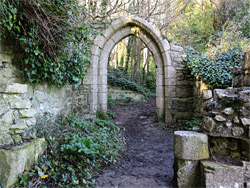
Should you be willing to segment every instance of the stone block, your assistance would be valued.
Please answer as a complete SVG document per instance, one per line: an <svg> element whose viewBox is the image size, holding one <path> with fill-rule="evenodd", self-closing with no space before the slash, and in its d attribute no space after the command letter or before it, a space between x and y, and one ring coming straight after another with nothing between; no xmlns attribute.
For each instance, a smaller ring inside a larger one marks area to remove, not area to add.
<svg viewBox="0 0 250 188"><path fill-rule="evenodd" d="M233 108L231 107L227 108L225 108L223 112L224 114L228 115L232 115L234 112Z"/></svg>
<svg viewBox="0 0 250 188"><path fill-rule="evenodd" d="M34 109L29 109L25 110L19 110L19 117L24 118L31 118L35 116L36 112Z"/></svg>
<svg viewBox="0 0 250 188"><path fill-rule="evenodd" d="M0 116L5 113L9 110L9 105L5 104L7 103L1 102L0 103Z"/></svg>
<svg viewBox="0 0 250 188"><path fill-rule="evenodd" d="M17 146L9 150L0 149L0 154L0 177L4 186L9 187L10 187L14 186L18 179L18 174L24 172L24 170L31 168L32 164L37 161L39 156L43 153L46 147L46 143L44 138L38 138L40 139L36 139L29 143L25 143L21 146Z"/></svg>
<svg viewBox="0 0 250 188"><path fill-rule="evenodd" d="M203 92L202 90L203 100L207 100L212 98L213 96L212 91L210 90L204 90Z"/></svg>
<svg viewBox="0 0 250 188"><path fill-rule="evenodd" d="M21 121L19 122L18 122L14 124L11 125L9 129L12 130L23 130L27 128L28 128L25 122Z"/></svg>
<svg viewBox="0 0 250 188"><path fill-rule="evenodd" d="M207 161L201 161L201 186L204 187L216 187L239 188L243 188L244 186L244 172L243 167L237 166L228 166L213 162Z"/></svg>
<svg viewBox="0 0 250 188"><path fill-rule="evenodd" d="M11 85L8 85L5 91L5 93L14 94L22 94L27 92L28 88L29 87L25 84L21 84L15 83Z"/></svg>
<svg viewBox="0 0 250 188"><path fill-rule="evenodd" d="M171 51L182 52L184 51L182 47L181 46L171 45Z"/></svg>
<svg viewBox="0 0 250 188"><path fill-rule="evenodd" d="M206 131L212 132L216 124L215 123L213 119L214 118L209 117L205 117L202 122L202 125L203 129L208 130Z"/></svg>
<svg viewBox="0 0 250 188"><path fill-rule="evenodd" d="M200 172L199 161L189 161L177 159L175 157L174 166L175 176L174 176L177 182L178 187L181 188L187 188L200 187Z"/></svg>
<svg viewBox="0 0 250 188"><path fill-rule="evenodd" d="M175 131L174 134L174 153L175 157L179 159L190 160L200 160L209 158L208 143L208 139L207 135L200 133L192 131Z"/></svg>
<svg viewBox="0 0 250 188"><path fill-rule="evenodd" d="M164 69L166 77L169 78L176 78L176 71L174 67L173 66L169 66L164 68L165 70Z"/></svg>
<svg viewBox="0 0 250 188"><path fill-rule="evenodd" d="M20 99L19 100L17 99L13 101L10 101L10 105L11 109L27 109L31 108L31 104L30 101L28 101Z"/></svg>
<svg viewBox="0 0 250 188"><path fill-rule="evenodd" d="M1 119L0 117L0 122L6 125L8 125L12 124L14 120L14 116L12 111L10 109L9 111L2 115Z"/></svg>
<svg viewBox="0 0 250 188"><path fill-rule="evenodd" d="M35 125L36 123L36 119L35 118L32 118L25 120L27 126L30 127Z"/></svg>
<svg viewBox="0 0 250 188"><path fill-rule="evenodd" d="M233 136L239 137L243 135L244 133L244 129L241 127L234 127L233 126L232 131Z"/></svg>
<svg viewBox="0 0 250 188"><path fill-rule="evenodd" d="M176 90L176 97L182 98L191 97L193 96L193 88L191 87L177 87Z"/></svg>
<svg viewBox="0 0 250 188"><path fill-rule="evenodd" d="M114 42L116 45L124 36L124 34L119 31L117 31L111 38Z"/></svg>
<svg viewBox="0 0 250 188"><path fill-rule="evenodd" d="M244 126L250 126L250 119L248 118L241 118L241 121Z"/></svg>
<svg viewBox="0 0 250 188"><path fill-rule="evenodd" d="M148 43L147 46L152 53L153 54L159 54L160 52L157 47L155 43L155 42L152 41Z"/></svg>
<svg viewBox="0 0 250 188"><path fill-rule="evenodd" d="M221 122L225 122L226 121L226 117L225 119L224 117L220 115L216 115L215 118L216 121Z"/></svg>
<svg viewBox="0 0 250 188"><path fill-rule="evenodd" d="M13 143L13 140L9 134L5 133L1 133L0 136L0 145L8 145Z"/></svg>
<svg viewBox="0 0 250 188"><path fill-rule="evenodd" d="M94 45L98 46L99 48L103 48L104 45L106 41L105 37L101 36L103 35L99 35L95 38L94 43Z"/></svg>
<svg viewBox="0 0 250 188"><path fill-rule="evenodd" d="M250 162L243 161L242 164L243 162L244 174L245 182L249 182L250 184Z"/></svg>

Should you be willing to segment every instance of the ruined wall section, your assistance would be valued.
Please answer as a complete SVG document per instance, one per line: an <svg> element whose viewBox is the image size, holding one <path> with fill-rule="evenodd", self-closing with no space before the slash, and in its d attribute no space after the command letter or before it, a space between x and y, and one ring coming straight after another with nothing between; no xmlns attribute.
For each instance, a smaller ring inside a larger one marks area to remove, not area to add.
<svg viewBox="0 0 250 188"><path fill-rule="evenodd" d="M54 119L60 114L67 114L72 111L77 112L82 117L93 117L95 114L90 114L89 93L90 88L82 84L77 88L68 85L60 88L47 85L48 84L37 84L33 86L23 80L19 70L13 64L13 53L6 42L0 41L0 145L9 144L16 142L22 142L23 139L36 138L34 126L38 120L42 119L45 114Z"/></svg>
<svg viewBox="0 0 250 188"><path fill-rule="evenodd" d="M179 46L174 44L171 44L170 50L170 54L172 61L175 73L175 79L171 80L169 80L171 81L166 83L166 88L170 88L173 87L173 92L166 92L166 95L169 95L172 99L172 100L168 102L167 107L168 105L168 110L171 110L172 114L172 118L173 122L186 122L186 121L191 119L194 115L194 79L187 67L184 63L183 60L186 56L182 47ZM167 72L167 74L171 74L171 72Z"/></svg>

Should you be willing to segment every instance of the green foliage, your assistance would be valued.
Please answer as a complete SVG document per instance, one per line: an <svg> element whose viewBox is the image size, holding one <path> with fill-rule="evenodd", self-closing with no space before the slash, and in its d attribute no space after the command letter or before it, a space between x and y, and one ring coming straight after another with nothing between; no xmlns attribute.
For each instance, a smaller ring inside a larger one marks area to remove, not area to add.
<svg viewBox="0 0 250 188"><path fill-rule="evenodd" d="M243 56L243 52L239 49L230 49L225 52L218 53L213 56L212 58L205 54L197 52L190 48L186 50L187 56L185 60L184 61L188 67L191 71L191 74L199 77L206 83L215 87L225 88L231 86L232 76L231 78L231 73L229 69L229 67L239 66L241 63Z"/></svg>
<svg viewBox="0 0 250 188"><path fill-rule="evenodd" d="M61 86L67 83L78 85L80 81L85 75L90 59L88 56L90 48L90 38L93 33L89 26L84 20L86 16L85 8L80 6L77 0L58 0L54 1L46 0L37 0L33 1L25 0L21 1L17 0L5 0L0 2L0 37L13 41L15 45L14 48L22 56L17 56L14 62L19 66L24 77L31 83L49 82L52 85Z"/></svg>
<svg viewBox="0 0 250 188"><path fill-rule="evenodd" d="M48 148L45 155L42 156L39 162L35 165L33 169L25 172L19 175L20 182L17 186L30 187L93 187L95 183L93 176L95 172L101 165L108 164L112 164L116 163L117 158L124 148L125 140L122 136L119 128L113 124L113 122L106 120L95 119L87 121L71 117L65 118L61 117L54 123L45 118L44 122L40 125L38 125L40 136L44 136L48 143Z"/></svg>
<svg viewBox="0 0 250 188"><path fill-rule="evenodd" d="M201 121L193 117L192 120L186 122L187 128L186 126L187 130L192 130L193 127L199 127L201 122L199 122Z"/></svg>
<svg viewBox="0 0 250 188"><path fill-rule="evenodd" d="M136 83L131 81L128 76L125 72L121 71L118 69L110 67L108 71L108 84L110 84L112 86L117 86L123 88L121 89L126 89L134 91L144 95L144 96L149 97L153 97L156 95L149 90L149 89L142 86Z"/></svg>
<svg viewBox="0 0 250 188"><path fill-rule="evenodd" d="M170 24L170 27L168 37L173 39L184 46L191 46L196 50L200 52L205 52L211 48L221 48L225 51L230 48L241 48L245 50L248 50L250 46L250 18L250 0L218 0L216 1L204 0L200 3L197 3L197 1L191 0L185 9L181 14L179 19L174 22Z"/></svg>
<svg viewBox="0 0 250 188"><path fill-rule="evenodd" d="M135 99L131 97L126 97L123 95L121 95L119 99L112 99L109 95L108 98L108 104L111 109L112 107L113 109L114 105L118 105L122 106L127 105L137 105L138 103L139 102L135 101ZM107 113L108 115L108 112Z"/></svg>
<svg viewBox="0 0 250 188"><path fill-rule="evenodd" d="M144 86L145 84L145 87L149 89L150 91L155 92L156 92L156 76L155 71L153 72L149 72L149 73L146 78L145 82Z"/></svg>

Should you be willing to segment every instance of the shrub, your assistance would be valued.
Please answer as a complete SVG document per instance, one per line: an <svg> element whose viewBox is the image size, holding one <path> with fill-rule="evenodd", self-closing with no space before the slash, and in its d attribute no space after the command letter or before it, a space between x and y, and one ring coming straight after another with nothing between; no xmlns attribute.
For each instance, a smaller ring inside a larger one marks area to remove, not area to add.
<svg viewBox="0 0 250 188"><path fill-rule="evenodd" d="M0 39L3 37L15 44L14 49L19 50L15 53L21 53L23 56L17 56L15 62L19 67L24 77L31 83L49 82L52 85L61 86L67 83L77 85L85 75L90 59L87 55L90 49L90 38L93 33L93 31L89 25L85 23L86 12L83 6L80 6L77 0L58 0L54 1L46 0L36 0L32 1L28 0L5 0L0 2Z"/></svg>
<svg viewBox="0 0 250 188"><path fill-rule="evenodd" d="M155 95L155 93L152 93L149 89L142 86L136 83L131 81L128 76L127 74L120 70L115 68L109 67L108 78L108 83L113 86L117 86L123 88L121 89L126 89L134 91L144 95L144 96L149 97L154 97Z"/></svg>
<svg viewBox="0 0 250 188"><path fill-rule="evenodd" d="M225 88L231 86L232 78L231 73L229 69L229 67L240 66L242 61L243 55L243 54L242 50L238 49L230 49L225 52L218 53L213 56L214 57L209 57L208 55L194 51L193 49L189 48L190 49L186 49L187 56L185 60L184 61L190 70L192 75L200 77L204 82L215 87Z"/></svg>
<svg viewBox="0 0 250 188"><path fill-rule="evenodd" d="M125 142L119 128L110 121L106 120L95 119L87 121L71 117L61 117L54 123L45 119L43 123L38 126L38 131L40 135L45 137L48 143L48 147L45 155L42 156L39 163L35 165L33 169L20 174L20 181L18 187L22 186L37 187L93 187L95 183L93 176L96 170L102 165L116 163L117 158L123 150Z"/></svg>

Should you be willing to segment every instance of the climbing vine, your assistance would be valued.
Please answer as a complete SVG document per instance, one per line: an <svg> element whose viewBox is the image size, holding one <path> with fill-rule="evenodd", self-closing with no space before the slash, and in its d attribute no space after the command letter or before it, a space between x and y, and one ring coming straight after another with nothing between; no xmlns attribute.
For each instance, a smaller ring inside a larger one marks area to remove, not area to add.
<svg viewBox="0 0 250 188"><path fill-rule="evenodd" d="M36 83L47 82L52 85L61 86L67 83L77 85L85 75L90 59L88 55L89 53L91 41L90 38L94 32L89 24L85 22L86 12L84 7L79 5L77 0L4 0L0 2L0 37L9 41L10 39L14 45L14 49L18 49L18 54L23 54L14 61L19 67L24 77L31 83Z"/></svg>

